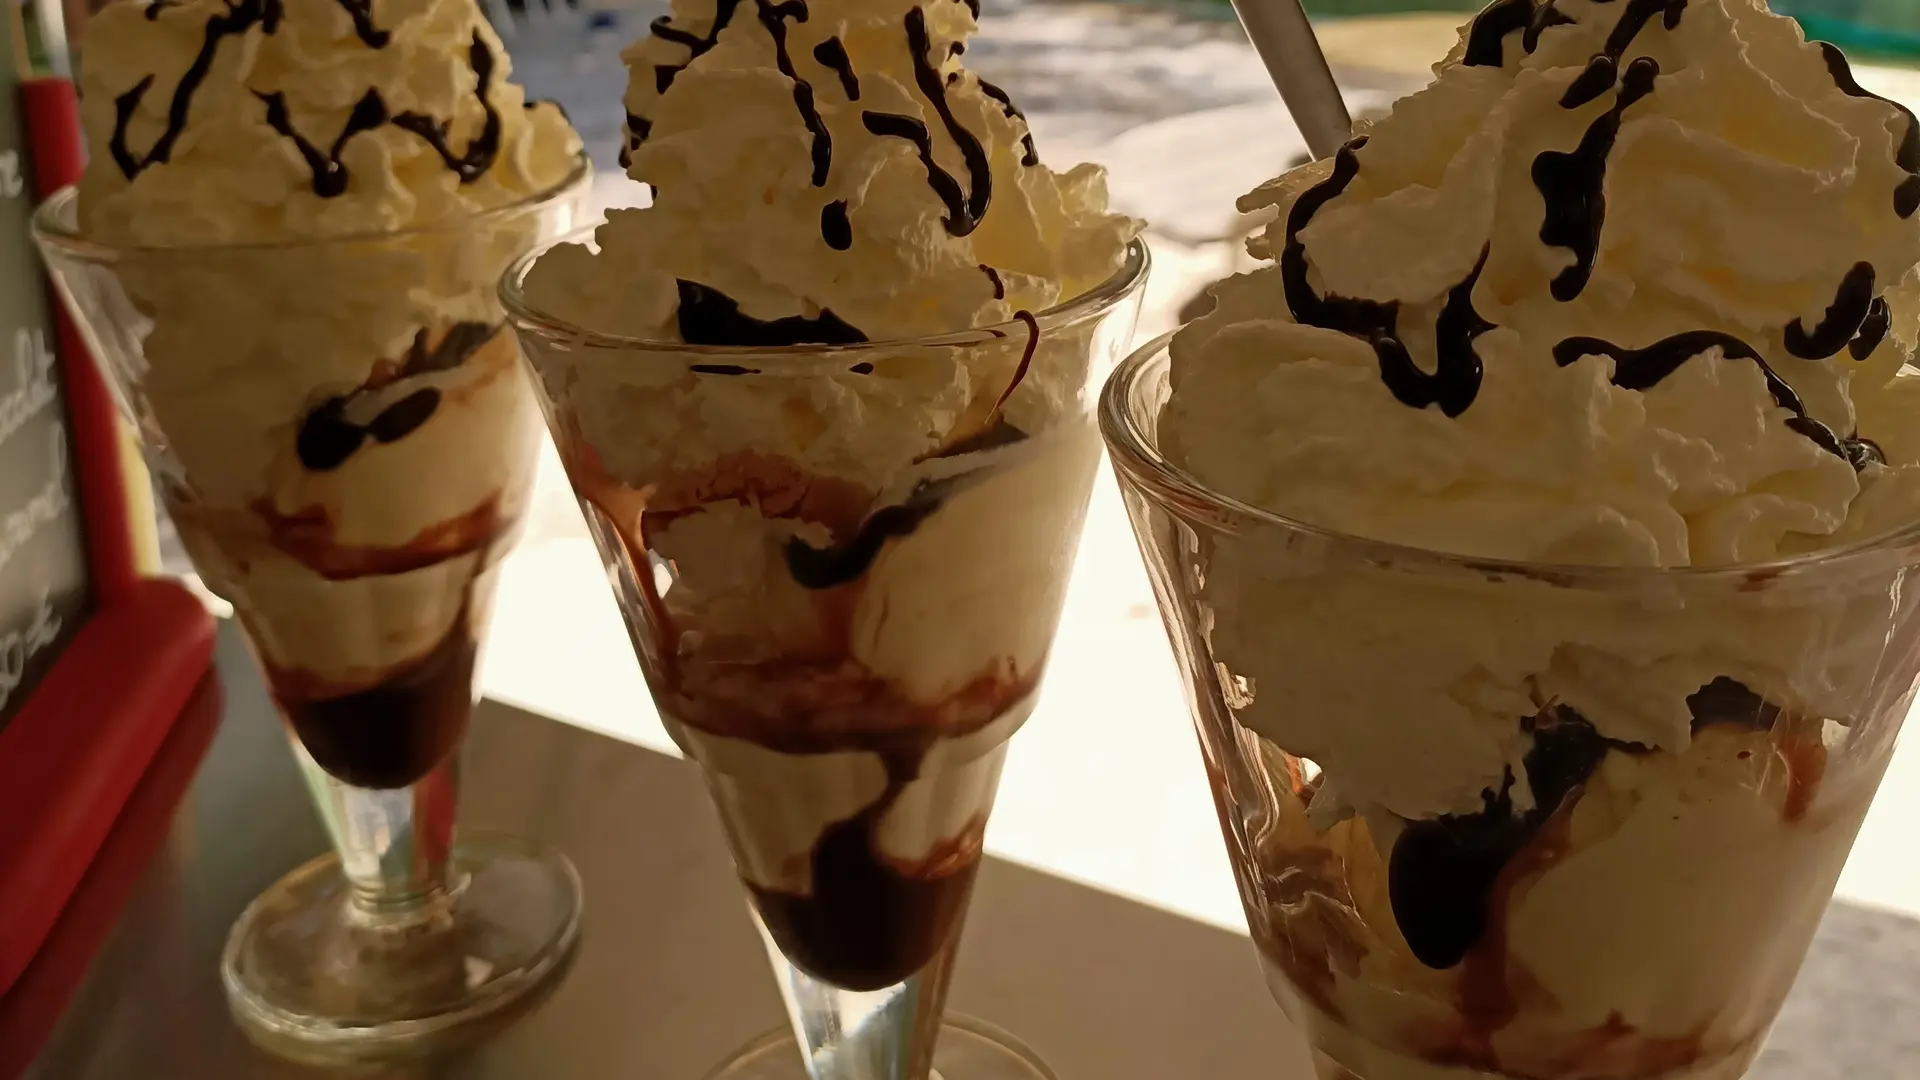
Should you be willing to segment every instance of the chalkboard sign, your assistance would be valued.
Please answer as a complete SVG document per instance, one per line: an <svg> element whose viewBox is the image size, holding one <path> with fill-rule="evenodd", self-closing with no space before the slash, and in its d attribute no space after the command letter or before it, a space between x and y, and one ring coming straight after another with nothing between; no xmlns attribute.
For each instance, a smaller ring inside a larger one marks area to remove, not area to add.
<svg viewBox="0 0 1920 1080"><path fill-rule="evenodd" d="M44 277L28 232L33 199L28 143L14 104L19 75L13 49L0 48L0 729L4 729L86 619L92 602L73 440Z"/></svg>
<svg viewBox="0 0 1920 1080"><path fill-rule="evenodd" d="M74 325L49 305L48 284L29 237L32 203L79 179L85 167L77 97L71 81L57 74L28 73L15 0L0 0L0 997L27 971L149 764L210 667L215 628L205 607L175 581L140 577L123 456L125 437L107 386ZM35 9L42 24L58 16L59 7L44 0ZM43 59L63 50L40 48Z"/></svg>

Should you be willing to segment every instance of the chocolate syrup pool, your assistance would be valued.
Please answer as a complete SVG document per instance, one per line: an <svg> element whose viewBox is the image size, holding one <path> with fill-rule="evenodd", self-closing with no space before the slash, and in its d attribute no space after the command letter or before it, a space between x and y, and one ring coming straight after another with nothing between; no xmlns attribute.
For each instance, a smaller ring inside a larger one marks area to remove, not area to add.
<svg viewBox="0 0 1920 1080"><path fill-rule="evenodd" d="M811 890L807 895L768 889L747 883L763 923L790 961L817 979L848 990L871 991L898 984L923 969L960 930L979 865L981 821L973 823L911 867L890 859L879 851L879 825L910 783L917 779L932 741L930 735L903 736L896 746L878 751L886 766L887 786L880 798L857 814L827 827L810 852Z"/></svg>

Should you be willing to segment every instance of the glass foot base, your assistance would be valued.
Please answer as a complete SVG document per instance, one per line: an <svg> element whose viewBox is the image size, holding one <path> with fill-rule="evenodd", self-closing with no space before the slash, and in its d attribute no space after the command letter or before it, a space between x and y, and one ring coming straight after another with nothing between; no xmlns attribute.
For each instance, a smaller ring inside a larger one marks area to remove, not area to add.
<svg viewBox="0 0 1920 1080"><path fill-rule="evenodd" d="M943 1022L936 1051L934 1072L928 1080L1059 1080L1034 1051L1000 1028L985 1021L949 1014ZM808 1071L792 1031L782 1029L758 1037L708 1074L705 1080L808 1080ZM920 1078L873 1076L851 1080L916 1080Z"/></svg>
<svg viewBox="0 0 1920 1080"><path fill-rule="evenodd" d="M251 1041L278 1055L315 1064L383 1062L447 1050L483 1037L541 1000L539 991L556 984L580 936L581 886L577 872L562 854L524 839L485 833L462 833L453 850L453 885L447 896L404 924L371 920L350 906L348 885L333 854L315 859L283 878L250 905L230 932L222 960L222 975L232 1013Z"/></svg>

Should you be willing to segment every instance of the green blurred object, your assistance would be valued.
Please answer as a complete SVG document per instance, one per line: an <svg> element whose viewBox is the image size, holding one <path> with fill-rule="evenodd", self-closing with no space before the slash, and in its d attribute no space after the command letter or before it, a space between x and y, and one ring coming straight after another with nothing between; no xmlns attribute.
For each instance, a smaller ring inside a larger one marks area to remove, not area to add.
<svg viewBox="0 0 1920 1080"><path fill-rule="evenodd" d="M1304 0L1304 7L1312 16L1340 17L1384 15L1423 11L1441 11L1470 12L1479 10L1484 4L1475 0Z"/></svg>
<svg viewBox="0 0 1920 1080"><path fill-rule="evenodd" d="M1920 60L1920 0L1772 0L1771 6L1776 12L1793 16L1802 26L1809 38L1833 42L1851 53L1894 57L1910 62Z"/></svg>
<svg viewBox="0 0 1920 1080"><path fill-rule="evenodd" d="M16 35L16 63L24 61L23 73L70 77L72 72L62 0L0 0L13 9L8 15Z"/></svg>
<svg viewBox="0 0 1920 1080"><path fill-rule="evenodd" d="M1831 41L1854 55L1891 59L1908 63L1920 63L1920 0L1769 0L1772 10L1796 18L1809 39ZM1305 9L1315 17L1362 17L1424 11L1474 12L1485 5L1477 0L1304 0Z"/></svg>

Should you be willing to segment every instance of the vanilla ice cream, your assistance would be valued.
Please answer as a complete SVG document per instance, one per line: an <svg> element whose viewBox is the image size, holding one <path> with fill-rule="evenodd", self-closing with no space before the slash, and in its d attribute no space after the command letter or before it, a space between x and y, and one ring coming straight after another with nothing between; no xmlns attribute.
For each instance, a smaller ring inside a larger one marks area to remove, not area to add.
<svg viewBox="0 0 1920 1080"><path fill-rule="evenodd" d="M546 203L581 171L580 142L556 106L526 101L498 38L471 0L286 3L282 0L113 2L89 23L83 97L91 160L79 192L80 229L88 239L120 249L114 271L148 331L136 352L144 366L121 374L156 454L156 470L188 549L209 586L236 605L284 708L317 760L341 777L376 786L402 785L443 756L465 721L476 636L484 629L491 575L524 506L540 429L511 335L503 331L493 285L508 260L565 224ZM450 717L411 718L403 698Z"/></svg>
<svg viewBox="0 0 1920 1080"><path fill-rule="evenodd" d="M1171 464L1223 496L1311 527L1385 543L1360 558L1314 561L1309 540L1285 547L1257 530L1209 538L1197 558L1206 637L1233 720L1290 781L1275 790L1273 827L1235 839L1254 874L1248 908L1282 993L1331 1061L1369 1079L1736 1077L1756 1050L1793 977L1878 779L1913 681L1886 685L1908 650L1913 600L1877 573L1814 582L1776 567L1689 576L1579 569L1742 567L1850 545L1920 520L1920 378L1907 370L1917 310L1909 291L1920 256L1920 134L1910 113L1859 88L1841 55L1752 0L1499 0L1470 23L1434 80L1327 159L1283 175L1240 202L1279 213L1252 247L1272 264L1219 286L1216 309L1175 336L1159 438Z"/></svg>
<svg viewBox="0 0 1920 1080"><path fill-rule="evenodd" d="M1143 265L1135 221L1108 212L1100 169L1050 170L1010 98L959 63L977 14L965 1L682 0L628 51L628 174L653 188L650 207L612 211L592 244L561 245L539 258L524 279L525 298L549 329L524 334L563 457L609 558L623 571L622 593L655 697L674 737L704 767L763 919L794 961L826 980L870 990L920 969L959 924L1006 741L1028 714L1058 616L1098 455L1088 384L1126 342ZM570 333L617 335L582 348Z"/></svg>

